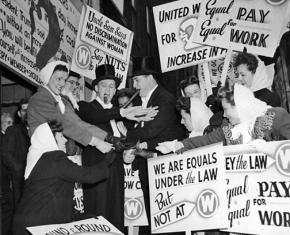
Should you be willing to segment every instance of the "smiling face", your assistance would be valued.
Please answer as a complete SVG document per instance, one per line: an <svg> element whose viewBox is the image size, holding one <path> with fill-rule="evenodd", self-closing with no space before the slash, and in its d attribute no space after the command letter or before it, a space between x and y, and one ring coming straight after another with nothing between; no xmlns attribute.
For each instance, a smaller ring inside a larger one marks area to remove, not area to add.
<svg viewBox="0 0 290 235"><path fill-rule="evenodd" d="M193 128L190 114L185 111L186 110L181 109L181 117L182 115L181 124L182 124L186 127L189 132L193 131Z"/></svg>
<svg viewBox="0 0 290 235"><path fill-rule="evenodd" d="M110 103L112 99L116 92L116 84L114 80L110 79L105 79L98 82L98 83L95 87L95 92L96 90L97 94L102 101L106 104Z"/></svg>
<svg viewBox="0 0 290 235"><path fill-rule="evenodd" d="M77 87L79 86L78 77L73 76L69 76L65 83L65 90L73 94Z"/></svg>
<svg viewBox="0 0 290 235"><path fill-rule="evenodd" d="M222 99L222 104L224 111L224 117L228 118L230 123L233 125L236 125L240 123L241 122L240 119L236 105L233 105L228 102L227 102L225 98Z"/></svg>
<svg viewBox="0 0 290 235"><path fill-rule="evenodd" d="M245 64L239 64L241 65L237 66L238 78L239 80L242 84L243 85L249 88L251 87L253 81L254 73L247 68L249 67Z"/></svg>
<svg viewBox="0 0 290 235"><path fill-rule="evenodd" d="M52 75L48 83L48 86L52 92L56 95L60 95L65 85L65 83L68 77L68 73L64 71L62 71L56 70Z"/></svg>
<svg viewBox="0 0 290 235"><path fill-rule="evenodd" d="M55 135L56 142L59 149L60 150L66 152L66 145L67 139L63 136L62 132L56 132Z"/></svg>

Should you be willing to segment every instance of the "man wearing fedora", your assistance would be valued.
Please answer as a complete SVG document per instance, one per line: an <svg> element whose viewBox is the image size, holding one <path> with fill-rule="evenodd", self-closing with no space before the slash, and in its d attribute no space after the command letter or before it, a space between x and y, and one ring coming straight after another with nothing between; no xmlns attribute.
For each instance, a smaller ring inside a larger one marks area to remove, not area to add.
<svg viewBox="0 0 290 235"><path fill-rule="evenodd" d="M159 111L155 118L151 121L139 124L136 128L127 132L127 138L129 142L140 141L143 148L152 151L156 151L155 148L159 142L185 138L185 131L180 122L181 118L175 108L176 102L175 97L159 85L157 80L158 72L153 57L137 57L133 62L133 70L132 74L133 80L133 85L135 89L139 90L139 95L142 101L142 106L145 107L157 106ZM149 210L149 189L148 180L147 161L143 158L137 156L133 162L133 170L139 170L139 176L141 181L141 185L144 195L145 205L149 223L150 223ZM150 234L150 227L146 227L140 228L140 234Z"/></svg>
<svg viewBox="0 0 290 235"><path fill-rule="evenodd" d="M97 164L102 161L111 161L110 171L110 175L108 179L96 184L84 185L84 201L86 213L90 215L102 215L107 219L115 226L122 231L124 231L124 179L123 158L121 152L114 151L110 153L104 154L94 148L87 146L83 152L83 165L86 166ZM115 71L114 66L107 64L99 65L95 70L96 79L92 81L92 86L96 93L96 98L90 102L79 101L79 115L83 120L100 128L116 137L121 137L121 134L118 129L115 121L124 117L131 120L137 120L136 115L140 115L147 114L149 111L141 107L132 107L124 109L125 108L113 107L111 102L117 88L121 82L119 78L115 76Z"/></svg>

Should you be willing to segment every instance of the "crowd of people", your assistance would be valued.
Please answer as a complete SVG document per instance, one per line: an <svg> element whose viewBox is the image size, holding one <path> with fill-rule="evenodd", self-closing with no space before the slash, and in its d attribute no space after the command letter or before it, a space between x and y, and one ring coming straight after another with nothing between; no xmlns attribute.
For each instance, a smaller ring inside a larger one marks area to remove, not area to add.
<svg viewBox="0 0 290 235"><path fill-rule="evenodd" d="M179 84L183 95L177 99L159 84L157 77L158 73L154 59L149 57L135 58L132 71L133 87L117 90L121 80L116 76L114 67L106 63L95 68L95 78L91 84L97 96L89 102L81 100L73 94L78 84L79 74L69 70L67 62L57 61L49 62L40 72L40 78L44 84L29 100L25 99L21 101L17 113L20 122L13 126L13 118L6 113L1 115L2 145L2 224L3 234L23 235L28 233L26 227L70 222L99 215L103 216L121 231L126 233L124 225L124 164L132 164L133 170L138 170L144 197L146 213L149 221L149 226L140 227L139 234L150 234L150 213L147 159L154 153L160 155L172 152L179 153L202 146L222 141L224 145L243 144L257 144L262 141L290 139L290 114L280 106L279 97L271 89L271 83L264 72L262 62L254 55L244 52L236 56L235 65L240 77L236 82L228 81L213 94L206 102L202 101L198 77L191 75ZM83 194L83 209L81 214L74 214L74 186L76 182L82 184ZM82 161L81 166L73 162L70 157L80 153Z"/></svg>

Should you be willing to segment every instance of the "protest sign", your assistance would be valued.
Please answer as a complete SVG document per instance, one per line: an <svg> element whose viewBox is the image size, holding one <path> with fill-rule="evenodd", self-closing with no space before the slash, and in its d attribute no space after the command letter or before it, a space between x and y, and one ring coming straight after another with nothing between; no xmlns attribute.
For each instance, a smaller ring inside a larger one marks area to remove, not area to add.
<svg viewBox="0 0 290 235"><path fill-rule="evenodd" d="M247 52L271 57L273 56L280 39L282 26L280 16L285 15L286 13L289 1L279 0L281 1L266 0L262 1L246 0L206 0L201 3L198 21L193 33L193 38L194 42L208 45L221 47L239 51L243 51L245 46L247 48Z"/></svg>
<svg viewBox="0 0 290 235"><path fill-rule="evenodd" d="M226 189L225 172L223 158L222 143L219 143L188 151L179 155L168 155L150 159L148 161L149 182L150 196L151 221L152 233L164 233L182 231L202 230L223 228L227 228L227 220Z"/></svg>
<svg viewBox="0 0 290 235"><path fill-rule="evenodd" d="M63 234L67 235L80 234L108 234L106 235L115 234L123 234L108 221L104 218L101 216L97 216L99 217L82 220L70 223L61 224L45 225L32 227L28 227L27 230L33 235L46 235Z"/></svg>
<svg viewBox="0 0 290 235"><path fill-rule="evenodd" d="M96 10L88 6L83 6L77 37L75 49L72 62L72 69L77 72L91 79L95 79L95 67L105 63L113 65L115 68L116 74L122 81L119 87L125 87L125 84L128 70L133 37L133 32L100 13Z"/></svg>
<svg viewBox="0 0 290 235"><path fill-rule="evenodd" d="M8 1L0 1L0 62L11 70L35 84L42 84L38 76L41 68L43 68L51 57L60 58L63 54L69 62L71 62L73 53L78 24L80 18L80 14L70 1L65 1L51 0L38 2L27 0L12 0Z"/></svg>
<svg viewBox="0 0 290 235"><path fill-rule="evenodd" d="M227 182L227 199L229 211L228 218L230 225L226 231L241 233L258 234L290 234L290 206L289 202L290 198L290 140L286 141L264 142L254 147L243 145L226 146L224 149L225 157L225 162Z"/></svg>
<svg viewBox="0 0 290 235"><path fill-rule="evenodd" d="M154 18L156 30L162 72L165 72L187 67L200 63L225 56L226 50L219 48L206 46L194 43L192 38L199 11L201 0L194 0L190 1L186 0L181 0L153 7Z"/></svg>
<svg viewBox="0 0 290 235"><path fill-rule="evenodd" d="M135 171L133 171L132 166L131 164L124 164L124 168L125 174L124 183L125 199L124 210L125 226L143 226L148 225L148 221L146 213L144 199L143 192L141 188L141 183L139 177L139 170Z"/></svg>

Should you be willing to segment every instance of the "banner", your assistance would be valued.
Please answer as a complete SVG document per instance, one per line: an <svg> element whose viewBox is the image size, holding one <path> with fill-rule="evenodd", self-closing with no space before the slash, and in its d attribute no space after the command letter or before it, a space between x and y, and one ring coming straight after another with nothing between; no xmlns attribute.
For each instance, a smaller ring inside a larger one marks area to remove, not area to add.
<svg viewBox="0 0 290 235"><path fill-rule="evenodd" d="M193 42L193 33L198 17L201 0L194 0L190 1L186 0L181 0L153 7L154 18L156 30L162 72L165 72L187 67L207 61L225 56L226 50L220 48L201 45Z"/></svg>
<svg viewBox="0 0 290 235"><path fill-rule="evenodd" d="M48 0L35 1L27 0L12 0L6 1L2 0L0 4L0 62L19 75L38 85L42 84L38 76L40 69L43 68L51 57L60 58L63 54L69 62L71 62L73 53L78 24L80 18L80 14L70 1Z"/></svg>
<svg viewBox="0 0 290 235"><path fill-rule="evenodd" d="M32 227L28 227L27 230L34 235L44 235L63 234L67 235L80 234L109 234L107 235L114 234L123 234L108 221L104 218L102 216L98 216L98 217L74 222L70 223L61 224L45 225Z"/></svg>
<svg viewBox="0 0 290 235"><path fill-rule="evenodd" d="M139 177L139 170L135 171L133 171L132 166L131 164L124 164L124 169L125 173L124 184L125 199L124 210L125 226L144 226L148 225L148 221L146 213L144 199L143 192L141 188L141 183Z"/></svg>
<svg viewBox="0 0 290 235"><path fill-rule="evenodd" d="M233 50L242 51L246 47L248 52L259 55L271 57L273 56L280 39L283 22L281 25L281 17L286 14L289 1L287 0L262 0L258 1L252 0L204 0L200 6L200 14L195 28L193 34L193 38L194 42L208 45L221 47Z"/></svg>
<svg viewBox="0 0 290 235"><path fill-rule="evenodd" d="M149 182L150 196L151 221L152 233L164 233L182 231L205 230L210 229L227 228L227 216L226 187L224 163L223 158L222 143L215 144L192 150L179 155L168 155L150 159L148 161Z"/></svg>
<svg viewBox="0 0 290 235"><path fill-rule="evenodd" d="M113 65L115 68L116 74L122 81L119 88L125 87L126 79L128 71L131 50L133 38L133 32L115 22L89 6L84 6L82 10L81 18L79 26L75 49L72 62L72 69L77 72L91 79L95 79L95 67L105 63Z"/></svg>
<svg viewBox="0 0 290 235"><path fill-rule="evenodd" d="M224 147L227 184L227 202L229 210L228 219L230 226L226 231L239 233L260 234L266 235L275 234L290 234L290 144L290 140L286 141L266 142L254 146L238 145Z"/></svg>

